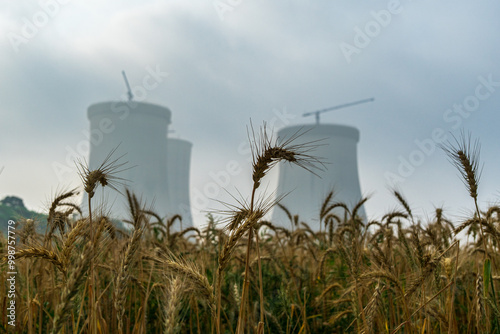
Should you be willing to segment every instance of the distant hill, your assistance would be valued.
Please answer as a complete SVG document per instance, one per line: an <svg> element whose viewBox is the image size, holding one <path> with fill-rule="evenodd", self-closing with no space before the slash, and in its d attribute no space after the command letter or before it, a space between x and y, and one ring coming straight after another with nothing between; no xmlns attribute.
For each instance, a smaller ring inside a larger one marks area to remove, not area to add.
<svg viewBox="0 0 500 334"><path fill-rule="evenodd" d="M14 196L8 196L1 200L0 201L0 230L5 234L7 230L8 222L10 220L17 221L22 218L32 219L36 220L40 222L39 229L41 225L45 226L46 222L47 216L33 211L28 210L25 206L22 199Z"/></svg>
<svg viewBox="0 0 500 334"><path fill-rule="evenodd" d="M21 198L14 196L8 196L1 200L0 201L0 232L5 235L7 232L9 219L17 222L21 219L32 219L36 221L36 231L39 233L45 233L46 231L47 221L48 215L28 210L25 206ZM116 228L124 231L128 230L127 226L118 219L110 219Z"/></svg>

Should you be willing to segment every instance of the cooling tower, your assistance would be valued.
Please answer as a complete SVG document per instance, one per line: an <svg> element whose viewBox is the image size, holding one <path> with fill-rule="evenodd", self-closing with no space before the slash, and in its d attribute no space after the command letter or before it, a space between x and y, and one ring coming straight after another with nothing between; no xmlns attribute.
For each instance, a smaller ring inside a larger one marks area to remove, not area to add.
<svg viewBox="0 0 500 334"><path fill-rule="evenodd" d="M325 163L324 170L315 171L318 176L293 164L285 163L279 163L279 180L277 194L289 194L280 201L293 215L298 214L301 221L306 222L314 230L320 230L319 219L320 211L322 203L330 191L334 190L333 201L345 202L350 209L362 198L358 174L357 155L357 143L359 139L359 131L353 127L338 125L318 124L314 125L307 125L293 126L281 129L278 133L278 138L282 140L290 138L299 133L303 133L292 143L316 142L320 146L310 153ZM272 220L274 224L291 229L291 224L283 210L275 205ZM364 207L358 214L365 218ZM335 212L343 218L343 210Z"/></svg>
<svg viewBox="0 0 500 334"><path fill-rule="evenodd" d="M175 141L169 146L167 135L169 125L171 121L171 112L168 108L143 102L131 101L127 102L105 102L92 105L88 108L88 116L90 123L90 147L89 166L91 170L97 169L112 150L116 149L112 156L112 160L124 155L118 162L128 162L116 176L124 179L128 188L145 204L147 208L151 208L162 217L169 217L177 213L170 210L175 207L177 193L181 195L180 200L188 206L183 212L189 212L188 216L183 216L183 227L191 226L191 215L189 209L189 202L184 201L189 197L189 189L186 182L189 182L189 151ZM123 185L120 189L123 194L118 193L108 187L103 188L99 186L93 199L97 206L102 205L104 212L115 218L122 219L131 217L129 211ZM85 193L82 205L86 209L88 199ZM169 148L172 152L173 157L169 157ZM176 164L177 160L181 165L181 169Z"/></svg>
<svg viewBox="0 0 500 334"><path fill-rule="evenodd" d="M182 227L191 226L192 222L189 193L189 179L190 161L192 144L185 140L180 139L168 138L167 143L167 153L168 157L167 162L167 182L169 186L169 212L173 214L180 214L182 217Z"/></svg>

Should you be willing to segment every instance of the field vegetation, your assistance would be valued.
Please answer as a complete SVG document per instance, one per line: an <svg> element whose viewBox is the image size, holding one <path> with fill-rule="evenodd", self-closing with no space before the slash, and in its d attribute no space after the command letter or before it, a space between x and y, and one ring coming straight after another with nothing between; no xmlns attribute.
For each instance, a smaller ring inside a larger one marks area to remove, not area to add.
<svg viewBox="0 0 500 334"><path fill-rule="evenodd" d="M7 308L8 249L6 235L0 236L0 304L1 308L0 332L47 333L354 333L500 333L499 276L500 207L494 206L480 210L477 201L479 178L479 146L465 134L442 148L460 172L471 199L471 216L462 221L450 221L442 209L436 209L434 217L426 222L413 215L411 206L400 191L394 190L394 199L400 209L386 214L379 220L364 220L357 215L366 198L353 207L336 201L333 191L323 201L319 218L322 230L314 231L290 208L280 207L290 218L289 228L278 227L263 217L279 201L259 187L268 171L278 163L289 163L314 173L324 167L320 159L314 157L314 143L296 145L293 138L283 141L272 140L264 128L257 134L250 133L253 150L253 187L250 194L237 197L224 211L208 215L206 225L199 229L193 227L178 231L180 216L160 217L128 190L123 192L129 202L130 215L126 223L131 229L118 229L107 216L92 208L92 198L97 186L113 191L121 189L119 171L127 166L109 156L97 170L89 170L84 163L79 164L84 191L88 194L90 212L83 215L75 200L78 189L58 193L48 210L46 231L40 234L35 227L42 222L30 219L19 219L16 226L17 240L15 259L17 268L15 328L8 325Z"/></svg>

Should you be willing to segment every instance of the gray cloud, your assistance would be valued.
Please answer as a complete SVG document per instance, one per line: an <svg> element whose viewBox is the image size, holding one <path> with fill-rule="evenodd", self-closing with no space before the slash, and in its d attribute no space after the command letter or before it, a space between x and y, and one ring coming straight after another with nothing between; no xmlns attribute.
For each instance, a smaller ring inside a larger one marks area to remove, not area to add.
<svg viewBox="0 0 500 334"><path fill-rule="evenodd" d="M401 158L406 159L418 148L414 141L429 138L435 128L457 132L443 117L445 111L474 93L480 76L500 81L497 13L500 6L494 2L471 3L464 1L400 1L402 12L396 15L348 62L340 48L341 43L355 44L356 26L363 31L367 23L375 20L372 13L387 9L389 1L373 1L368 4L343 1L317 3L245 1L225 13L223 21L211 2L110 1L105 4L73 0L64 5L36 35L15 52L6 36L8 32L21 31L24 17L31 19L41 8L35 0L23 6L12 3L0 12L3 56L0 61L1 134L4 171L0 177L0 195L15 194L24 197L28 206L36 207L60 183L50 166L53 161L66 161L67 146L74 147L86 137L81 132L89 127L85 109L94 102L120 99L126 90L119 71L125 69L132 85L140 85L146 72L145 68L158 66L170 74L157 88L149 92L145 100L171 107L175 134L193 142L192 172L193 188L201 189L210 179L209 172L223 170L229 160L237 160L244 167L241 175L232 179L232 185L245 193L250 183L246 156L238 153L238 146L247 140L246 128L251 118L255 125L275 119L277 109L296 116L289 124L312 123L313 119L302 119L301 113L372 96L377 99L374 103L324 114L321 122L353 125L360 129L361 137L358 149L362 190L376 193L366 206L368 215L379 215L395 205L387 190L386 171L397 172ZM433 203L455 209L468 205L466 194L454 170L437 149L400 185L410 201L422 212L432 212ZM480 193L486 201L499 194L496 186L500 181L493 171L499 160L497 152L500 93L499 88L460 124L481 138L485 165ZM77 186L77 174L64 181ZM220 199L230 199L221 191Z"/></svg>

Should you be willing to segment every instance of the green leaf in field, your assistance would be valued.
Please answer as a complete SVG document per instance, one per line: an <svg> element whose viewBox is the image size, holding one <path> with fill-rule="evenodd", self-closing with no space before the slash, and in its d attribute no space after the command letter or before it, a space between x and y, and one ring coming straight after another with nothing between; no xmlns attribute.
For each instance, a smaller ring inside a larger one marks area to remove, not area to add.
<svg viewBox="0 0 500 334"><path fill-rule="evenodd" d="M491 263L490 259L486 259L484 263L483 269L484 287L484 296L487 297L490 284L491 270Z"/></svg>

